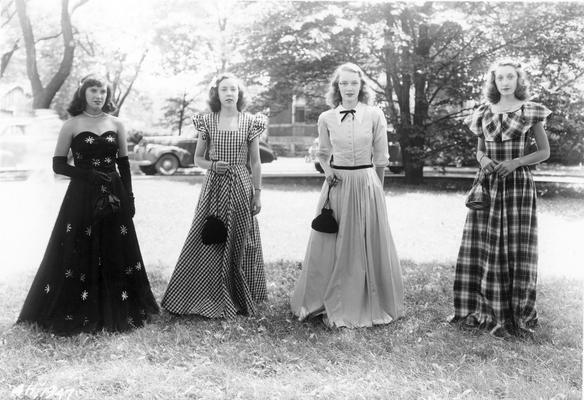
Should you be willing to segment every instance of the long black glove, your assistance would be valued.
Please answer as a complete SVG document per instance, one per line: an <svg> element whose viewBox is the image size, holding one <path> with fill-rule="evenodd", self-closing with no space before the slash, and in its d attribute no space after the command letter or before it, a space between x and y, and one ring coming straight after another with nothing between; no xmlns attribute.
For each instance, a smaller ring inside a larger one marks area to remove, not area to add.
<svg viewBox="0 0 584 400"><path fill-rule="evenodd" d="M55 173L67 176L73 179L83 180L94 185L111 182L111 178L105 173L91 169L85 169L72 166L67 163L67 157L63 156L55 156L53 159L53 170Z"/></svg>
<svg viewBox="0 0 584 400"><path fill-rule="evenodd" d="M135 214L135 205L133 192L132 187L129 159L127 156L117 158L117 163L120 176L126 190L128 194L130 202L129 209L130 216L133 218Z"/></svg>

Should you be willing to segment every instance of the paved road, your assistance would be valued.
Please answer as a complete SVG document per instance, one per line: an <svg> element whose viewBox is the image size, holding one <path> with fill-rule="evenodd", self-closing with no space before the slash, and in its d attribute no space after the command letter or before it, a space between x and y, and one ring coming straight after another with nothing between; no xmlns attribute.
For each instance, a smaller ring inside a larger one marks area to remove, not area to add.
<svg viewBox="0 0 584 400"><path fill-rule="evenodd" d="M274 162L262 165L262 175L265 180L279 180L293 178L309 181L322 179L323 175L317 171L312 163L307 163L303 157L280 157ZM577 185L584 185L584 167L557 167L551 168L545 165L533 170L535 182ZM473 180L477 168L465 167L458 168L452 167L440 168L430 167L424 167L424 181L455 180ZM0 170L0 181L17 180L26 179L32 171L4 171ZM192 176L203 175L204 171L198 168L180 169L178 176L188 175ZM386 179L393 181L400 181L404 179L404 174L395 174L386 169ZM136 179L150 178L142 174L135 165L132 168Z"/></svg>
<svg viewBox="0 0 584 400"><path fill-rule="evenodd" d="M262 175L266 178L276 178L291 177L302 178L321 177L322 175L315 169L313 164L305 162L304 158L295 158L281 157L271 163L262 165ZM584 167L562 167L553 170L542 167L533 171L535 182L542 182L576 184L584 185ZM432 180L441 179L473 179L477 169L469 167L463 167L459 168L451 167L442 168L424 167L424 177ZM386 169L386 177L393 179L400 180L404 179L404 174L395 174Z"/></svg>

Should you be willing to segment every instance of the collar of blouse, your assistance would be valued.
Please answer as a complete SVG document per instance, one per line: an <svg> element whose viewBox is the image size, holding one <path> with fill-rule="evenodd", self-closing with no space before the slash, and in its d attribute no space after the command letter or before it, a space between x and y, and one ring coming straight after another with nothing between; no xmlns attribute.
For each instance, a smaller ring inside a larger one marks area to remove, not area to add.
<svg viewBox="0 0 584 400"><path fill-rule="evenodd" d="M354 119L355 123L362 123L366 106L359 101L354 109L355 111ZM341 114L340 110L341 111L347 110L340 103L334 110L337 121L340 125L344 114ZM353 120L349 114L342 123L346 123Z"/></svg>

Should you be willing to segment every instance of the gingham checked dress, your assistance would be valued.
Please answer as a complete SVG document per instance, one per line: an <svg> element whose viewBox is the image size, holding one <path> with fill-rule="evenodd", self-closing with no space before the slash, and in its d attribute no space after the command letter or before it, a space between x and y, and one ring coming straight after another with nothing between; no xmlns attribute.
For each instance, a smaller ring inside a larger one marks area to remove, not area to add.
<svg viewBox="0 0 584 400"><path fill-rule="evenodd" d="M537 268L537 238L536 189L529 167L520 167L504 178L493 173L488 176L486 182L491 198L490 208L485 210L468 210L457 262L454 286L455 321L472 316L486 326L501 326L507 328L522 328L535 325L537 321L536 300ZM541 105L533 102L525 102L521 108L509 113L494 113L490 105L481 105L465 122L475 135L484 138L487 157L500 162L523 156L531 136L531 126L546 119L552 111Z"/></svg>
<svg viewBox="0 0 584 400"><path fill-rule="evenodd" d="M248 151L248 144L265 130L266 120L264 116L239 113L238 131L224 131L218 129L219 113L208 113L193 117L194 126L202 137L207 140L210 159L229 162L230 166L226 174L222 176L208 169L198 202L194 219L161 304L168 311L177 314L196 314L211 318L233 318L238 313L249 315L256 312L256 303L267 300L267 291L259 229L257 219L252 216L251 205L253 186L250 173L246 166ZM202 227L209 212L216 213L227 227L227 239L225 243L204 245L201 240Z"/></svg>

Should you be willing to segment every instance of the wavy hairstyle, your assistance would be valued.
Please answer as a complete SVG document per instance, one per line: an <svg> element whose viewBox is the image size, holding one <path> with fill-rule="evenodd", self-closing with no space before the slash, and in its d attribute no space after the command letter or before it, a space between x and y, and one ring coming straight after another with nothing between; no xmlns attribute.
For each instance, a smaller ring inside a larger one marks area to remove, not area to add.
<svg viewBox="0 0 584 400"><path fill-rule="evenodd" d="M226 79L232 79L237 82L238 90L238 97L236 105L238 111L243 111L247 104L247 100L245 94L245 90L240 80L234 75L230 73L223 73L215 78L211 83L209 91L209 96L208 103L210 107L213 112L219 112L221 109L221 103L219 98L218 89L221 82Z"/></svg>
<svg viewBox="0 0 584 400"><path fill-rule="evenodd" d="M484 95L488 102L495 104L500 101L501 95L496 86L496 69L505 66L510 66L514 68L517 74L517 86L514 93L515 97L520 100L526 100L529 96L529 84L526 73L520 63L511 59L506 58L495 61L490 67L487 73L484 89Z"/></svg>
<svg viewBox="0 0 584 400"><path fill-rule="evenodd" d="M87 108L86 91L89 87L105 87L107 91L106 99L102 108L105 113L110 113L116 110L116 106L112 103L112 89L108 82L104 78L91 74L84 77L80 80L78 89L75 92L72 100L67 109L68 113L72 116L80 115Z"/></svg>
<svg viewBox="0 0 584 400"><path fill-rule="evenodd" d="M364 78L364 74L360 67L353 63L344 63L338 67L332 75L328 91L326 95L326 103L333 108L337 107L342 101L342 99L339 88L339 79L341 71L353 72L358 74L361 82L361 87L358 96L358 100L363 103L368 104L373 96L367 83Z"/></svg>

